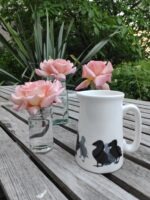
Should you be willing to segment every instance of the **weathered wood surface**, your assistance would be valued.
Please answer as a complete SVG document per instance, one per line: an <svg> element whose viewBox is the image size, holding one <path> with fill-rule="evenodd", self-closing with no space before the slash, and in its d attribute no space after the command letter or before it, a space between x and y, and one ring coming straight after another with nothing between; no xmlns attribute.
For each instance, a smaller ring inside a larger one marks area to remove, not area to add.
<svg viewBox="0 0 150 200"><path fill-rule="evenodd" d="M95 199L93 200L102 199L133 199L150 200L150 126L150 102L135 101L129 99L125 99L125 103L134 103L139 107L142 113L142 141L139 149L137 152L130 154L126 154L123 167L119 170L111 174L100 175L87 172L78 167L74 159L78 118L79 105L75 93L69 90L69 110L70 120L68 124L64 126L55 126L54 129L55 145L52 151L44 155L35 155L29 150L28 143L28 136L27 115L24 111L16 113L9 104L8 107L6 104L0 108L0 124L4 126L11 136L37 164L47 175L69 199L83 199L88 200ZM130 112L124 116L124 127L125 137L130 143L133 138L134 134L134 118L133 113ZM10 94L15 88L11 86L6 88L0 86L0 94L1 96L5 95L6 101L9 103L9 98ZM9 124L11 124L12 128L10 128ZM11 131L11 129L15 130Z"/></svg>
<svg viewBox="0 0 150 200"><path fill-rule="evenodd" d="M66 198L64 196L52 182L48 180L48 178L44 176L44 175L34 164L29 158L15 143L0 127L0 145L1 143L0 150L0 178L1 184L5 194L8 199L21 200L21 199L26 200L36 200L41 197L46 200L48 199L52 199L52 200L56 199L60 200L61 199L65 200Z"/></svg>
<svg viewBox="0 0 150 200"><path fill-rule="evenodd" d="M102 175L93 174L81 169L76 163L72 154L66 151L60 143L64 144L66 147L71 148L74 152L75 146L76 135L67 135L68 131L58 126L54 128L55 142L60 145L55 145L54 149L50 152L44 155L36 155L42 162L41 167L45 168L49 176L53 178L53 174L55 174L55 180L59 179L58 184L60 184L60 187L63 186L63 189L70 194L72 199L83 199L87 200L96 199L94 200L103 199L124 199L124 195L129 199L136 199L131 195L116 184L111 181L106 177ZM0 113L6 116L4 121L1 120L2 123L7 125L15 120L17 125L15 128L16 131L12 133L24 144L28 147L28 138L27 131L28 133L28 128L27 124L16 118L15 116L1 108ZM26 119L25 114L20 114L21 118ZM66 139L63 137L67 136ZM73 143L73 147L71 147L72 145ZM7 122L8 119L8 124Z"/></svg>

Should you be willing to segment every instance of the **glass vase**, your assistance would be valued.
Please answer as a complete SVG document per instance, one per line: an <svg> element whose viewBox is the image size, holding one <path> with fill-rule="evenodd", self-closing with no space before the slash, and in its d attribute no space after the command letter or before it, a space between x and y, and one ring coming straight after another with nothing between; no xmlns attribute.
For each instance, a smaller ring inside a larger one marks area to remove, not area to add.
<svg viewBox="0 0 150 200"><path fill-rule="evenodd" d="M30 148L33 152L38 153L45 153L51 150L53 146L53 138L52 121L52 108L50 107L46 107L48 108L43 108L38 111L37 114L33 115L30 115L29 120L28 118L29 130L29 138Z"/></svg>
<svg viewBox="0 0 150 200"><path fill-rule="evenodd" d="M52 106L52 115L53 125L62 125L68 123L69 116L68 111L68 93L66 87L66 80L62 79L58 81L62 82L61 83L64 89L62 93L59 96L59 97L61 101L61 103L58 103ZM54 81L54 78L49 77L48 80Z"/></svg>

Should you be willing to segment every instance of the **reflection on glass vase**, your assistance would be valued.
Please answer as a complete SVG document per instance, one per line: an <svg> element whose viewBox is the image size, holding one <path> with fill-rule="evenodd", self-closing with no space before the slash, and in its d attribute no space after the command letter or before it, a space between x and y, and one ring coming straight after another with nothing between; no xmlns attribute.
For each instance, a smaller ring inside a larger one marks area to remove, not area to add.
<svg viewBox="0 0 150 200"><path fill-rule="evenodd" d="M60 80L62 84L63 88L64 86L64 91L61 93L59 97L61 101L61 103L57 103L57 105L55 105L52 107L53 113L53 125L66 124L68 121L68 93L66 87L66 80Z"/></svg>
<svg viewBox="0 0 150 200"><path fill-rule="evenodd" d="M51 112L52 108L50 107L46 107L48 108L43 108L38 111L35 115L30 115L29 120L28 118L29 130L29 141L31 150L36 153L45 153L52 149L53 145L53 138L52 121L52 116Z"/></svg>

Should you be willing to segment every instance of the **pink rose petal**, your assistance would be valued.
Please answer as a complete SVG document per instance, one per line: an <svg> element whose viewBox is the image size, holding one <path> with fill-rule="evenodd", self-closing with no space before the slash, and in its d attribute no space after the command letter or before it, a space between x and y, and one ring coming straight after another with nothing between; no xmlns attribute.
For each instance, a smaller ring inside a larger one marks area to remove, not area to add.
<svg viewBox="0 0 150 200"><path fill-rule="evenodd" d="M36 74L40 76L46 77L50 75L46 72L38 69L35 69Z"/></svg>
<svg viewBox="0 0 150 200"><path fill-rule="evenodd" d="M98 88L103 85L109 80L110 80L110 76L112 75L108 74L104 74L106 75L101 75L96 77L94 80L94 81L96 88Z"/></svg>
<svg viewBox="0 0 150 200"><path fill-rule="evenodd" d="M76 90L78 90L86 88L89 86L90 82L89 80L85 80L79 84L75 89Z"/></svg>
<svg viewBox="0 0 150 200"><path fill-rule="evenodd" d="M40 105L42 109L43 106L44 107L48 107L49 106L55 101L56 95L55 94L50 96L49 96L43 99Z"/></svg>
<svg viewBox="0 0 150 200"><path fill-rule="evenodd" d="M83 67L82 78L91 78L91 79L95 78L95 74L90 68L89 69L87 65L84 65Z"/></svg>

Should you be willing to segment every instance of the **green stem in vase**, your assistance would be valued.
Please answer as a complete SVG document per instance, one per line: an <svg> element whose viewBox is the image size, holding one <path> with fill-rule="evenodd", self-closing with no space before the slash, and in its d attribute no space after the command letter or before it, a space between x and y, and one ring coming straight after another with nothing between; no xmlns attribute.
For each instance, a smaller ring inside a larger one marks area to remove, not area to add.
<svg viewBox="0 0 150 200"><path fill-rule="evenodd" d="M95 90L96 88L94 82L92 81L90 85L90 89Z"/></svg>
<svg viewBox="0 0 150 200"><path fill-rule="evenodd" d="M42 127L44 127L44 130L43 128L42 132L35 134L29 137L32 138L41 137L45 135L49 128L49 123L48 120L44 119L43 115L44 113L43 114L43 109L40 109L41 117L43 121L42 122ZM48 123L44 122L47 121Z"/></svg>

